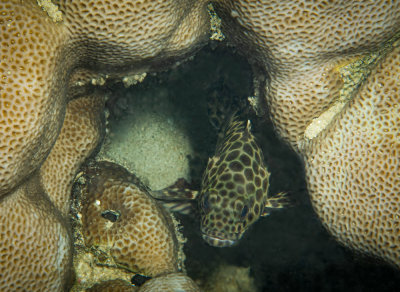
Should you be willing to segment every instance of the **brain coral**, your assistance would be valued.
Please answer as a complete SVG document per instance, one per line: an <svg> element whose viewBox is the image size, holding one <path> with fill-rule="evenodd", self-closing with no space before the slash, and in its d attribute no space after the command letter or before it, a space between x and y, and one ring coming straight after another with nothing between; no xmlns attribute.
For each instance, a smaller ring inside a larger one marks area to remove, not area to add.
<svg viewBox="0 0 400 292"><path fill-rule="evenodd" d="M147 190L136 177L120 166L109 162L100 162L84 171L87 178L84 189L82 207L83 236L88 247L92 246L106 253L110 253L115 262L126 267L130 270L144 275L151 276L177 271L182 264L180 256L180 248L176 233L176 228L171 215L155 202L149 194Z"/></svg>
<svg viewBox="0 0 400 292"><path fill-rule="evenodd" d="M366 55L375 60L369 64L372 68L386 52L399 45L394 42L400 26L400 3L396 1L250 1L223 1L216 1L216 10L223 20L223 28L231 42L247 56L258 73L256 77L256 94L267 102L272 121L283 138L299 153L306 163L306 178L315 210L328 230L342 242L361 251L370 252L400 266L399 226L400 222L398 215L399 201L399 115L398 78L400 73L397 48L375 69L365 68L365 72L353 81L353 89L349 90L343 68L350 63L365 62L361 57Z"/></svg>

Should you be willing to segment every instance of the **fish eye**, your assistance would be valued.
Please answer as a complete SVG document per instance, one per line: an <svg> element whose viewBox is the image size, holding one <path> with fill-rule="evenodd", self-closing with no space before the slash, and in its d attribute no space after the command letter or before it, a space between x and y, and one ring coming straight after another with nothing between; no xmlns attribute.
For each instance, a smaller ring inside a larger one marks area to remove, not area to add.
<svg viewBox="0 0 400 292"><path fill-rule="evenodd" d="M240 218L241 219L243 220L246 216L248 214L248 210L249 210L247 206L245 205L242 209L241 213Z"/></svg>
<svg viewBox="0 0 400 292"><path fill-rule="evenodd" d="M209 193L207 192L206 192L203 198L202 203L202 207L205 212L208 213L210 209L209 197Z"/></svg>

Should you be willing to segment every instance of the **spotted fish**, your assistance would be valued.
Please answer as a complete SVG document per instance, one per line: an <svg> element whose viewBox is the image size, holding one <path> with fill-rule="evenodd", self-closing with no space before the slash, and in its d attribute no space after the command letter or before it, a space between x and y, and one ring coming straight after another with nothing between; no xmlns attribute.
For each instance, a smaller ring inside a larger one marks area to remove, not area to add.
<svg viewBox="0 0 400 292"><path fill-rule="evenodd" d="M198 204L201 217L201 230L203 239L211 245L220 247L231 246L238 242L248 228L262 216L268 215L271 209L284 207L288 202L283 192L273 197L268 197L269 178L270 174L265 166L262 152L251 132L250 120L243 121L236 112L229 119L217 144L215 155L209 159L207 167L203 175L201 191L198 200Z"/></svg>
<svg viewBox="0 0 400 292"><path fill-rule="evenodd" d="M271 209L281 208L289 204L284 192L271 197L268 196L269 178L270 174L265 166L262 152L251 132L250 121L241 119L239 115L235 113L229 119L219 138L214 156L209 159L207 167L203 174L201 192L194 191L187 187L182 185L182 181L178 184L158 192L155 196L163 201L166 206L175 211L187 214L190 210L192 200L196 200L200 214L201 230L203 239L212 246L221 247L231 246L238 242L248 228L262 216L268 216Z"/></svg>
<svg viewBox="0 0 400 292"><path fill-rule="evenodd" d="M200 214L201 230L203 239L212 246L222 247L231 246L238 242L248 228L262 216L268 215L271 209L281 208L289 204L284 192L271 197L268 196L269 179L270 175L265 165L262 152L251 130L251 122L243 117L238 111L232 111L232 102L226 106L232 114L228 115L220 109L225 108L221 103L220 94L215 94L211 96L214 105L213 112L209 113L210 122L221 127L214 156L208 160L208 164L203 174L201 191L194 191L180 181L175 185L160 191L153 193L156 198L160 199L167 208L183 213L189 213L193 202L197 202L197 208ZM221 96L228 96L228 93ZM223 117L223 122L219 118Z"/></svg>

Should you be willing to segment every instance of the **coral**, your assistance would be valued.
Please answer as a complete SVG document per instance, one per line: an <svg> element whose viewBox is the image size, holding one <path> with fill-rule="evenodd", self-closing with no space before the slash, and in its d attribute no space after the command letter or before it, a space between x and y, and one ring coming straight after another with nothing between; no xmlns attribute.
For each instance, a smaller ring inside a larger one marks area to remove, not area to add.
<svg viewBox="0 0 400 292"><path fill-rule="evenodd" d="M254 279L250 275L250 267L239 267L230 265L222 264L216 270L211 273L210 277L206 280L205 287L205 291L213 292L214 291L222 292L226 291L233 292L237 291L240 292L254 292L258 291Z"/></svg>
<svg viewBox="0 0 400 292"><path fill-rule="evenodd" d="M102 118L104 103L104 97L99 92L94 94L70 101L68 104L64 122L62 128L55 144L49 155L40 169L40 174L41 182L50 199L63 215L67 215L70 208L70 197L73 180L79 168L84 160L90 155L101 140L102 128Z"/></svg>
<svg viewBox="0 0 400 292"><path fill-rule="evenodd" d="M1 153L0 158L0 196L4 196L35 171L43 162L55 142L63 121L66 102L64 95L66 85L60 77L64 69L60 57L60 49L66 34L65 28L48 21L47 17L36 4L25 0L22 6L19 1L1 1L0 6L0 23L2 32L0 36L1 50L0 75L0 90L1 94L0 103L0 131L1 135L0 144Z"/></svg>
<svg viewBox="0 0 400 292"><path fill-rule="evenodd" d="M145 282L142 286L138 287L133 286L129 283L124 281L119 280L115 280L103 282L95 285L85 291L96 292L108 292L127 291L150 292L164 291L167 292L181 291L190 292L197 292L201 290L198 287L190 278L185 275L181 273L171 273L169 274L161 275L155 278L153 278Z"/></svg>
<svg viewBox="0 0 400 292"><path fill-rule="evenodd" d="M60 291L71 285L71 275L72 253L71 237L68 227L58 211L52 206L43 190L37 182L38 178L35 174L31 179L2 200L0 206L0 219L1 223L0 232L1 245L0 250L0 271L2 278L0 285L0 291L39 291L45 288L51 291Z"/></svg>
<svg viewBox="0 0 400 292"><path fill-rule="evenodd" d="M45 11L46 11L51 19L55 22L62 21L62 14L59 10L58 12L58 6L52 3L51 0L37 0L38 5Z"/></svg>
<svg viewBox="0 0 400 292"><path fill-rule="evenodd" d="M157 204L148 193L147 189L141 184L137 178L118 165L108 162L100 162L85 171L86 181L83 195L82 212L83 234L86 246L92 246L106 254L109 253L117 264L125 267L134 272L149 276L153 276L177 271L182 265L179 242L176 236L177 229L169 213Z"/></svg>
<svg viewBox="0 0 400 292"><path fill-rule="evenodd" d="M222 19L223 30L229 41L248 57L255 70L256 97L260 98L256 104L260 107L267 102L273 122L280 135L298 152L305 162L307 183L315 210L327 229L342 242L361 251L381 257L400 266L400 247L398 241L398 226L400 222L397 215L399 204L398 134L399 122L397 82L399 71L396 48L400 21L400 3L384 1L365 2L323 1L244 1L215 1L215 10ZM389 58L382 63L381 59L392 50ZM358 64L362 64L356 72L350 70Z"/></svg>
<svg viewBox="0 0 400 292"><path fill-rule="evenodd" d="M73 3L65 1L56 1L63 20L55 23L47 14L55 5L43 12L35 1L5 1L0 2L1 50L0 73L0 111L0 152L0 193L2 213L1 262L0 269L4 278L2 285L33 291L45 288L53 291L64 290L71 276L71 253L68 221L63 215L67 213L69 205L69 195L73 177L83 161L90 155L100 139L100 115L103 99L81 98L88 86L80 87L79 80L87 80L85 76L98 77L122 78L125 73L133 74L154 70L186 57L206 40L209 26L205 1L133 2L88 1ZM52 4L43 0L39 4Z"/></svg>
<svg viewBox="0 0 400 292"><path fill-rule="evenodd" d="M115 292L122 291L131 292L138 291L138 287L136 287L132 286L129 282L126 282L122 280L109 280L111 281L106 281L99 283L88 289L85 290L88 292Z"/></svg>
<svg viewBox="0 0 400 292"><path fill-rule="evenodd" d="M1 48L0 77L0 180L1 236L0 271L3 276L2 287L30 290L63 290L71 277L71 254L69 228L65 216L69 202L68 195L74 173L99 141L99 113L102 101L94 102L91 98L79 100L89 85L100 86L105 81L163 69L189 56L206 42L209 31L209 20L206 1L56 1L63 20L55 23L34 1L3 0L0 4ZM222 21L222 30L232 44L236 45L250 60L255 69L259 112L264 100L268 103L272 119L278 131L305 160L308 184L315 208L326 227L343 242L362 251L369 251L399 265L397 234L398 164L398 136L392 129L398 129L398 95L394 94L398 72L397 49L384 61L379 61L392 47L399 25L399 3L395 1L234 1L215 1L214 9ZM346 92L342 67L376 51L379 56L374 64L380 64L365 81L362 77L352 90ZM326 120L320 130L304 135L313 122ZM83 72L93 81L79 89L79 77ZM90 121L80 130L75 128L86 120ZM177 270L170 264L166 264L166 270ZM386 42L387 50L379 47ZM63 133L61 129L64 123L67 130ZM71 122L77 116L83 118Z"/></svg>
<svg viewBox="0 0 400 292"><path fill-rule="evenodd" d="M367 79L358 93L346 106L335 121L329 131L315 139L310 150L305 157L309 191L316 210L325 225L335 237L345 244L377 255L389 261L399 265L400 253L400 239L398 235L400 231L399 211L400 207L400 170L399 166L400 148L400 97L399 93L400 63L400 48L396 47L375 69Z"/></svg>
<svg viewBox="0 0 400 292"><path fill-rule="evenodd" d="M399 3L392 3L385 1L364 2L322 1L267 1L240 1L220 0L214 4L218 14L223 20L223 30L229 37L229 41L241 50L258 69L263 71L261 78L268 78L266 88L267 100L274 123L281 136L297 148L298 144L304 140L304 131L312 120L326 110L338 96L343 82L337 69L344 64L375 49L395 34L399 26Z"/></svg>
<svg viewBox="0 0 400 292"><path fill-rule="evenodd" d="M151 279L141 286L139 291L142 292L163 291L168 292L181 291L192 292L196 292L201 291L192 279L181 273L172 273L170 274L162 275L158 277Z"/></svg>

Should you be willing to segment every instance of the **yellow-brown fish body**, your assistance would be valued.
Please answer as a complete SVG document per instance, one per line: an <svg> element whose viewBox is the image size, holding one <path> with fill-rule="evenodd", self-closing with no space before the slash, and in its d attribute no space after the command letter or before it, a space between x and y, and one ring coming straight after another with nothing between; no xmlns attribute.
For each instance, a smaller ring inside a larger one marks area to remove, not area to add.
<svg viewBox="0 0 400 292"><path fill-rule="evenodd" d="M210 158L202 179L202 186L198 201L201 218L201 230L203 239L212 246L222 247L231 246L240 240L246 230L262 216L268 215L268 208L282 208L285 204L284 195L268 198L269 178L270 174L265 166L262 152L251 132L250 121L241 119L237 113L231 115L221 132L214 156Z"/></svg>

